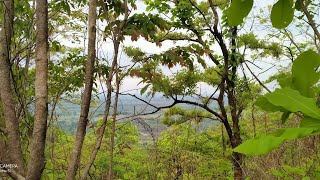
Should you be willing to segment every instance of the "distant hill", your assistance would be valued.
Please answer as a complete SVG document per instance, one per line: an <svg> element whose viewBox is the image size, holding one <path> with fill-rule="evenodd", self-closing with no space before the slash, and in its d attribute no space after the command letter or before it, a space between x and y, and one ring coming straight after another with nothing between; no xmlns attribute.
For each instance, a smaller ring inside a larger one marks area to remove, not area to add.
<svg viewBox="0 0 320 180"><path fill-rule="evenodd" d="M133 97L129 96L120 96L118 106L118 119L124 119L119 122L124 122L131 121L137 126L140 134L143 141L148 141L158 137L160 133L164 131L167 127L160 123L160 119L163 111L160 111L154 114L145 116L139 116L131 117L135 114L145 113L152 112L156 109L137 99ZM61 128L68 133L73 134L75 133L80 113L80 106L79 104L63 101L56 108L57 121L57 125ZM94 102L90 109L89 115L89 119L91 123L96 124L98 120L102 118L104 114L105 110L105 104L103 100L104 99L103 95L100 95L98 100L94 101ZM156 106L166 106L172 104L172 101L160 96L156 96L151 99L150 98L142 97L141 98L147 101ZM205 129L209 127L213 126L217 123L211 120L206 120L198 125L200 129ZM178 105L182 107L188 109L199 109L199 107L195 107L190 105L182 104ZM111 108L110 115L112 115L113 108ZM215 106L215 103L210 106ZM189 100L193 100L190 97Z"/></svg>

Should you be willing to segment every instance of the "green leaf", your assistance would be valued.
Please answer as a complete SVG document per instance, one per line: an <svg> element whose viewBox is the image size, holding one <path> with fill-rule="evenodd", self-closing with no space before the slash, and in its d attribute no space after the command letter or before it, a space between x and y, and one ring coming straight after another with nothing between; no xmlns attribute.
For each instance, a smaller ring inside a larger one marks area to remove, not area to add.
<svg viewBox="0 0 320 180"><path fill-rule="evenodd" d="M273 27L280 29L287 27L292 21L294 16L293 0L280 0L275 4L273 5L271 13L271 20Z"/></svg>
<svg viewBox="0 0 320 180"><path fill-rule="evenodd" d="M269 135L265 135L265 136L260 137L246 141L234 149L233 150L233 151L248 155L258 155L265 154L280 146L283 142L284 141L280 138L277 138L273 136Z"/></svg>
<svg viewBox="0 0 320 180"><path fill-rule="evenodd" d="M256 100L255 104L261 108L262 109L266 111L273 112L281 111L285 111L285 109L281 107L277 106L274 105L267 100L268 99L264 97L260 97Z"/></svg>
<svg viewBox="0 0 320 180"><path fill-rule="evenodd" d="M142 88L140 92L141 95L144 94L150 85L151 84L148 84Z"/></svg>
<svg viewBox="0 0 320 180"><path fill-rule="evenodd" d="M300 127L315 128L320 128L320 119L316 119L309 117L305 117L301 120Z"/></svg>
<svg viewBox="0 0 320 180"><path fill-rule="evenodd" d="M295 9L299 11L302 11L301 0L297 0L295 3Z"/></svg>
<svg viewBox="0 0 320 180"><path fill-rule="evenodd" d="M233 150L233 151L248 155L260 155L268 153L277 148L286 140L291 140L300 138L305 137L314 133L316 129L312 128L283 128L285 129L280 129L275 132L271 134L260 136L260 137L249 140L243 143L234 149Z"/></svg>
<svg viewBox="0 0 320 180"><path fill-rule="evenodd" d="M281 117L282 124L284 124L287 120L288 119L290 114L292 113L288 111L284 111Z"/></svg>
<svg viewBox="0 0 320 180"><path fill-rule="evenodd" d="M301 4L302 6L301 2L303 1L305 5L303 5L307 7L311 2L311 0L296 0L295 5L295 9L299 11L303 12L302 8Z"/></svg>
<svg viewBox="0 0 320 180"><path fill-rule="evenodd" d="M312 134L313 133L315 129L313 128L282 128L284 129L280 129L273 133L271 135L275 137L280 138L284 140L292 140L305 137Z"/></svg>
<svg viewBox="0 0 320 180"><path fill-rule="evenodd" d="M309 50L300 54L294 62L292 68L292 80L294 88L300 91L301 94L308 97L313 97L312 88L314 84L318 82L320 77L320 73L315 71L320 65L320 55L313 51L314 50Z"/></svg>
<svg viewBox="0 0 320 180"><path fill-rule="evenodd" d="M244 18L248 15L252 8L253 4L253 0L233 0L231 3L230 7L228 8L226 12L229 25L232 26L236 26L241 24L242 23Z"/></svg>
<svg viewBox="0 0 320 180"><path fill-rule="evenodd" d="M303 96L296 90L294 90L288 87L280 89L276 89L274 92L266 94L265 97L271 103L276 106L279 106L291 112L302 112L304 115L312 117L318 119L320 119L320 111L316 104L316 103L312 98L308 98Z"/></svg>

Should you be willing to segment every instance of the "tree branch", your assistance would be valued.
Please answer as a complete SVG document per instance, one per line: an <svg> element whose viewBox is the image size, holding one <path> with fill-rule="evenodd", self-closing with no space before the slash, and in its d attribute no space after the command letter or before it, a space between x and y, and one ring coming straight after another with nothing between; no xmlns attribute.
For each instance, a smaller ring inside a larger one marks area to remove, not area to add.
<svg viewBox="0 0 320 180"><path fill-rule="evenodd" d="M314 22L312 17L310 13L304 3L304 0L300 0L301 7L308 20L310 25L314 31L315 34L320 41L320 34L316 26L315 22Z"/></svg>
<svg viewBox="0 0 320 180"><path fill-rule="evenodd" d="M269 92L271 92L271 90L264 85L259 78L255 75L247 64L248 63L244 63L251 74L258 82L261 86Z"/></svg>

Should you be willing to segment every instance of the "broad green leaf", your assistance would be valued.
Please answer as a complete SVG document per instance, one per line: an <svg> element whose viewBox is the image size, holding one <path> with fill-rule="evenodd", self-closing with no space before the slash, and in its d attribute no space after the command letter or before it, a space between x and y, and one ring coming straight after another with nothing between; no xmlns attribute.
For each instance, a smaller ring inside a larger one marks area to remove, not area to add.
<svg viewBox="0 0 320 180"><path fill-rule="evenodd" d="M305 117L301 120L300 127L304 127L307 128L305 127L312 128L320 128L320 119L316 119L309 117Z"/></svg>
<svg viewBox="0 0 320 180"><path fill-rule="evenodd" d="M233 151L248 155L260 155L265 154L272 151L272 150L277 148L278 147L283 143L283 139L275 137L271 135L267 135L246 141L234 149L233 150Z"/></svg>
<svg viewBox="0 0 320 180"><path fill-rule="evenodd" d="M253 0L233 0L230 6L227 10L226 12L229 25L231 26L235 26L240 25L243 21L244 18L248 15L252 8L253 4Z"/></svg>
<svg viewBox="0 0 320 180"><path fill-rule="evenodd" d="M280 129L273 133L271 135L275 137L280 138L284 140L292 140L305 137L312 134L313 133L315 129L313 128L282 128L284 129Z"/></svg>
<svg viewBox="0 0 320 180"><path fill-rule="evenodd" d="M300 91L301 94L308 97L313 97L312 88L313 85L318 82L320 77L320 73L316 71L320 64L320 55L313 51L314 50L309 50L300 54L294 62L292 68L292 79L294 88Z"/></svg>
<svg viewBox="0 0 320 180"><path fill-rule="evenodd" d="M277 89L271 93L266 94L265 97L269 102L276 106L278 106L282 107L291 112L302 112L304 115L312 117L318 119L320 119L320 111L315 102L312 98L308 98L303 96L296 90L294 90L288 87L285 88L279 89Z"/></svg>
<svg viewBox="0 0 320 180"><path fill-rule="evenodd" d="M311 135L315 132L315 128L283 128L285 129L280 129L275 132L271 134L265 135L246 141L234 149L233 150L233 151L248 155L260 155L268 153L277 148L285 141L287 140L291 140L300 138L305 137L309 135Z"/></svg>
<svg viewBox="0 0 320 180"><path fill-rule="evenodd" d="M292 21L294 16L294 13L293 0L280 0L275 4L273 5L271 13L271 20L273 27L280 29L287 27Z"/></svg>
<svg viewBox="0 0 320 180"><path fill-rule="evenodd" d="M266 111L273 112L281 111L285 111L285 109L281 107L277 106L274 105L267 100L268 99L264 97L260 97L256 100L255 104L261 108L262 109Z"/></svg>

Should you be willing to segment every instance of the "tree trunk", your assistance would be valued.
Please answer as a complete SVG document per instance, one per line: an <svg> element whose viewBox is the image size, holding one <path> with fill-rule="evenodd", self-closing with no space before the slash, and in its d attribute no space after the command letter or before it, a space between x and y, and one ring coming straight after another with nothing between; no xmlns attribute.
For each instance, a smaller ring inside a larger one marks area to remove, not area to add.
<svg viewBox="0 0 320 180"><path fill-rule="evenodd" d="M14 0L7 0L2 3L4 11L4 21L3 25L1 29L0 38L0 85L1 83L0 90L1 98L4 114L5 123L6 127L8 141L7 145L8 145L9 154L10 158L10 163L18 165L17 171L21 174L25 174L25 168L21 146L19 128L19 123L16 115L14 97L12 93L12 85L10 75L10 47L13 29L14 5Z"/></svg>
<svg viewBox="0 0 320 180"><path fill-rule="evenodd" d="M97 0L90 0L89 4L88 25L88 57L86 65L85 84L85 88L82 97L81 109L79 121L77 129L74 147L72 151L68 168L66 179L69 180L74 180L76 175L77 170L79 166L83 144L86 133L86 129L88 121L88 115L90 106L92 90L94 74L94 64L96 56L96 21L97 15L96 11L97 5Z"/></svg>
<svg viewBox="0 0 320 180"><path fill-rule="evenodd" d="M243 168L242 170L243 155L239 153L235 152L233 152L232 155L232 162L234 170L234 179L237 180L242 180L244 179ZM232 148L235 148L240 145L242 141L241 139L239 126L237 123L235 130L234 128L234 133L232 141Z"/></svg>
<svg viewBox="0 0 320 180"><path fill-rule="evenodd" d="M116 93L114 103L114 110L112 120L111 134L110 139L110 158L109 165L108 180L113 180L113 165L114 147L115 132L116 120L117 114L118 100L119 94L120 82L118 68L117 66L115 71L116 79ZM118 47L119 49L119 46Z"/></svg>
<svg viewBox="0 0 320 180"><path fill-rule="evenodd" d="M81 177L82 180L86 180L89 173L89 171L94 161L101 146L102 141L104 136L105 129L107 124L107 119L109 115L110 105L111 107L112 88L112 83L113 75L115 68L117 65L117 60L118 54L119 44L117 44L117 49L115 46L115 52L113 60L110 71L109 71L107 80L106 85L107 83L107 95L106 99L105 112L104 116L102 120L102 124L100 128L99 129L97 139L95 145L95 147L91 153L89 161L86 166Z"/></svg>
<svg viewBox="0 0 320 180"><path fill-rule="evenodd" d="M30 159L28 163L27 179L41 179L41 175L44 169L45 165L45 154L46 134L47 128L48 106L48 47L48 5L47 0L37 0L36 3L36 64L35 87L35 115L31 146Z"/></svg>
<svg viewBox="0 0 320 180"><path fill-rule="evenodd" d="M234 169L234 179L237 180L243 180L244 178L244 176L243 171L241 166L242 164L242 154L235 152L232 153L232 159L233 157L232 161Z"/></svg>

